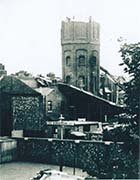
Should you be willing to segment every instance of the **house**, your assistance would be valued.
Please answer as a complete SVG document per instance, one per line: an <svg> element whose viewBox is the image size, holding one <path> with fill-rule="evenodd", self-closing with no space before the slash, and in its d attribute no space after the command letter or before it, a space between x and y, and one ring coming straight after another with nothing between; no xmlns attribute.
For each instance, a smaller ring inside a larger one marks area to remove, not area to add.
<svg viewBox="0 0 140 180"><path fill-rule="evenodd" d="M0 135L3 136L10 136L15 133L16 134L20 133L19 134L21 137L24 133L26 135L24 136L30 135L35 136L39 135L44 127L45 123L44 116L44 112L43 99L42 95L31 88L21 81L15 77L11 76L3 76L0 81Z"/></svg>
<svg viewBox="0 0 140 180"><path fill-rule="evenodd" d="M44 87L35 88L36 91L40 93L43 97L44 101L43 100L44 104L45 111L46 117L46 121L58 120L60 115L61 114L65 115L67 118L67 97L65 97L63 93L59 90L58 85L54 85L56 86Z"/></svg>
<svg viewBox="0 0 140 180"><path fill-rule="evenodd" d="M63 83L53 83L44 77L35 77L32 79L33 83L31 83L31 79L29 85L36 84L37 82L38 85L34 87L30 86L33 89L39 93L43 96L43 101L46 119L46 121L54 120L58 120L61 113L65 118L67 120L76 120L79 118L84 118L88 121L98 121L102 122L107 121L107 119L111 117L115 114L119 114L121 111L121 106L117 105L116 103L102 97L96 95L83 89L69 84ZM26 84L30 81L26 79L27 80ZM24 80L25 82L25 77Z"/></svg>

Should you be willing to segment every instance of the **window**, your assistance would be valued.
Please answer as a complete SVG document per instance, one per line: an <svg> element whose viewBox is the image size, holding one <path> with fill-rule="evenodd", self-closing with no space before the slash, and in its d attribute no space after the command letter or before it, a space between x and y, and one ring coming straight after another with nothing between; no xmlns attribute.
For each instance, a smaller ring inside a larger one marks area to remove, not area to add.
<svg viewBox="0 0 140 180"><path fill-rule="evenodd" d="M71 81L71 77L70 76L66 76L66 82L68 85Z"/></svg>
<svg viewBox="0 0 140 180"><path fill-rule="evenodd" d="M83 76L79 76L79 87L82 88L85 86L85 77Z"/></svg>
<svg viewBox="0 0 140 180"><path fill-rule="evenodd" d="M94 56L93 55L90 59L90 65L92 66L96 66L96 57Z"/></svg>
<svg viewBox="0 0 140 180"><path fill-rule="evenodd" d="M66 65L69 66L71 65L71 60L70 56L67 56L66 59Z"/></svg>
<svg viewBox="0 0 140 180"><path fill-rule="evenodd" d="M85 64L85 56L84 55L80 55L79 58L79 66L84 66Z"/></svg>
<svg viewBox="0 0 140 180"><path fill-rule="evenodd" d="M63 101L61 101L61 113L62 115L65 111L65 102Z"/></svg>
<svg viewBox="0 0 140 180"><path fill-rule="evenodd" d="M48 112L51 112L52 110L52 101L49 100L48 103Z"/></svg>

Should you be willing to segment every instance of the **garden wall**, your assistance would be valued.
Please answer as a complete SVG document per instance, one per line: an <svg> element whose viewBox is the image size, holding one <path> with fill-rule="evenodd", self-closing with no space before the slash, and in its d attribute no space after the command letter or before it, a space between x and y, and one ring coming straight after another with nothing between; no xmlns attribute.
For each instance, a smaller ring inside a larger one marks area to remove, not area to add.
<svg viewBox="0 0 140 180"><path fill-rule="evenodd" d="M54 139L36 138L17 138L17 144L18 160L27 161L44 162L44 163L75 167L75 166L82 169L92 175L96 176L100 178L109 178L126 179L130 178L131 179L138 179L138 154L134 155L132 149L129 149L127 145L123 143L97 142L77 140L58 140Z"/></svg>

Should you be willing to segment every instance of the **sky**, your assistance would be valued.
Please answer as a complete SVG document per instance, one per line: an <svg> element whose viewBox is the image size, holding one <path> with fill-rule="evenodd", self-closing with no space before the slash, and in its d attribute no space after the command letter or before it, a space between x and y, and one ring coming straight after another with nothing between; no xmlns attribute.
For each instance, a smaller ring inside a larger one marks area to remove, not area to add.
<svg viewBox="0 0 140 180"><path fill-rule="evenodd" d="M57 76L61 77L62 72L61 63L61 36L60 32L61 28L61 21L66 19L66 17L75 18L75 21L88 21L90 16L92 16L92 20L98 22L100 25L100 64L109 71L112 75L123 75L123 68L118 65L122 62L119 52L120 45L117 40L119 37L123 37L129 43L135 43L140 42L140 0L0 0L0 63L4 64L8 74L14 73L23 70L27 71L35 75L40 74L45 75L52 71Z"/></svg>

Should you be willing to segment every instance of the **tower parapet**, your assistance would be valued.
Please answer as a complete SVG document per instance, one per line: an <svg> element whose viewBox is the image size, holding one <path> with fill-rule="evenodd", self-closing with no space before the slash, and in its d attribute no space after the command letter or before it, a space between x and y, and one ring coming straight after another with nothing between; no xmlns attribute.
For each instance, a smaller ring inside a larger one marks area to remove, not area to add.
<svg viewBox="0 0 140 180"><path fill-rule="evenodd" d="M90 20L89 22L71 21L62 21L61 36L61 43L62 45L70 43L84 43L99 44L100 35L99 30L100 29L99 24Z"/></svg>

